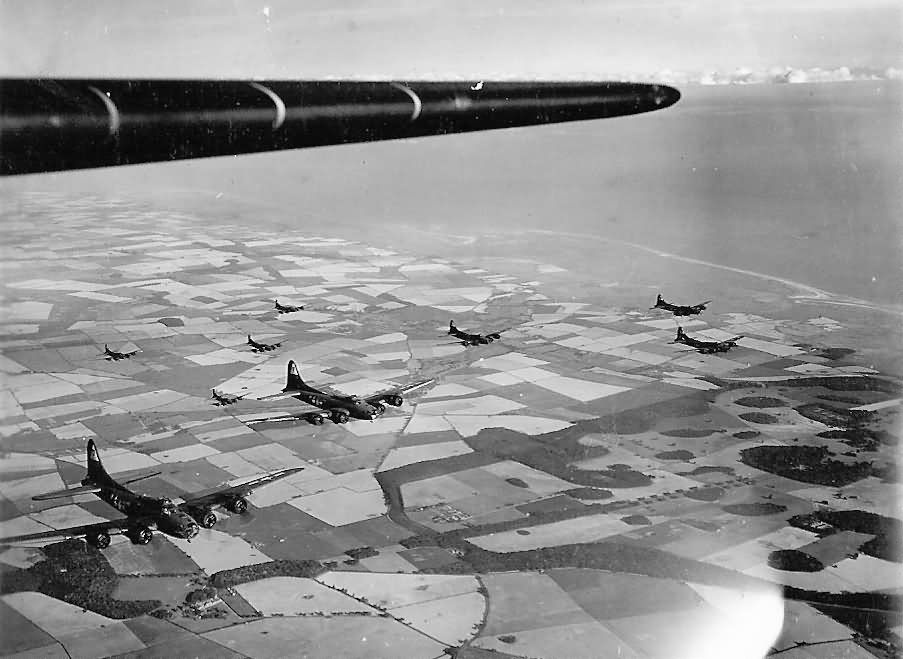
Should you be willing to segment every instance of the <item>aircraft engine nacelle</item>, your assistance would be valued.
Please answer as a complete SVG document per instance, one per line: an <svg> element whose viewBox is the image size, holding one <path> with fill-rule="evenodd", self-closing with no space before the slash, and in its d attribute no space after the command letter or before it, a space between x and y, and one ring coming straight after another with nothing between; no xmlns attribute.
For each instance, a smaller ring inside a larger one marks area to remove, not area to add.
<svg viewBox="0 0 903 659"><path fill-rule="evenodd" d="M392 406L397 407L401 406L403 402L402 395L392 395L385 398L385 402Z"/></svg>
<svg viewBox="0 0 903 659"><path fill-rule="evenodd" d="M212 509L208 507L204 507L200 508L194 508L190 510L191 517L195 519L201 527L209 529L215 525L217 521L216 515Z"/></svg>
<svg viewBox="0 0 903 659"><path fill-rule="evenodd" d="M310 424L315 425L322 425L324 421L323 415L315 412L316 413L310 413L305 416L305 420L309 422Z"/></svg>
<svg viewBox="0 0 903 659"><path fill-rule="evenodd" d="M105 549L110 545L111 541L110 534L104 531L101 531L89 534L85 537L88 544L99 549Z"/></svg>
<svg viewBox="0 0 903 659"><path fill-rule="evenodd" d="M339 424L346 423L349 419L350 416L347 410L342 409L338 408L330 411L330 415L333 422Z"/></svg>
<svg viewBox="0 0 903 659"><path fill-rule="evenodd" d="M152 539L152 531L146 525L138 524L128 530L127 535L133 543L140 545L146 545L150 543Z"/></svg>
<svg viewBox="0 0 903 659"><path fill-rule="evenodd" d="M245 512L248 507L248 501L243 497L236 497L229 502L226 507L229 511L234 513L241 514Z"/></svg>
<svg viewBox="0 0 903 659"><path fill-rule="evenodd" d="M376 415L380 415L384 413L386 409L386 406L381 403L377 402L378 403L373 403L372 406L374 408Z"/></svg>

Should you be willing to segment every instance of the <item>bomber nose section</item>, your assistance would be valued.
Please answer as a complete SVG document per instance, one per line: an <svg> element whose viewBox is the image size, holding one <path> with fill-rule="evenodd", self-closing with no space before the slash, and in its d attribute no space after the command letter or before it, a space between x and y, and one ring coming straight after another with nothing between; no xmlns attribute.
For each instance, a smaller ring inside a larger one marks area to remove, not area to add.
<svg viewBox="0 0 903 659"><path fill-rule="evenodd" d="M187 524L183 527L183 533L185 538L189 540L193 538L198 535L199 531L199 525L193 521Z"/></svg>

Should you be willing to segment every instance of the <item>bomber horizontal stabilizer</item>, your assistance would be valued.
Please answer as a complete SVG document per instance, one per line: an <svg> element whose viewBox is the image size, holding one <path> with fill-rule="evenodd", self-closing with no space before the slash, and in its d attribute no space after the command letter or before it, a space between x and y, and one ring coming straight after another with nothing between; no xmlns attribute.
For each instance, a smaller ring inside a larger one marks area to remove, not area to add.
<svg viewBox="0 0 903 659"><path fill-rule="evenodd" d="M97 493L101 491L100 487L93 485L82 485L74 487L55 491L33 496L32 499L38 501L48 500L69 497L82 494L86 494Z"/></svg>

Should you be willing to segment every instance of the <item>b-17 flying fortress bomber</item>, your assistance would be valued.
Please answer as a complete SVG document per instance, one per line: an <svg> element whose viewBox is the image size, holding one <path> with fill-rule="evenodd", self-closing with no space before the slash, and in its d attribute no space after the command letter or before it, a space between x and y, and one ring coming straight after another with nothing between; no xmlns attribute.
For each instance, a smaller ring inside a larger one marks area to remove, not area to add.
<svg viewBox="0 0 903 659"><path fill-rule="evenodd" d="M302 304L297 306L289 304L285 305L279 303L278 299L274 301L274 306L279 314L286 314L301 311L305 308ZM250 336L249 339L250 342Z"/></svg>
<svg viewBox="0 0 903 659"><path fill-rule="evenodd" d="M129 352L122 352L111 350L105 343L103 355L108 361L117 361L130 358L139 352L137 349Z"/></svg>
<svg viewBox="0 0 903 659"><path fill-rule="evenodd" d="M713 300L709 300L693 305L675 305L664 300L661 294L658 294L655 305L649 309L661 309L672 312L676 316L682 316L699 315L702 311L706 309L708 304Z"/></svg>
<svg viewBox="0 0 903 659"><path fill-rule="evenodd" d="M277 349L282 345L279 343L269 344L253 340L250 334L247 337L247 344L252 347L253 352L265 352L272 351Z"/></svg>
<svg viewBox="0 0 903 659"><path fill-rule="evenodd" d="M507 330L501 330L483 335L483 334L465 332L456 327L452 319L449 324L448 334L460 340L460 343L465 346L471 346L486 345L501 339L501 333Z"/></svg>
<svg viewBox="0 0 903 659"><path fill-rule="evenodd" d="M320 410L304 413L303 417L312 424L321 425L327 417L336 424L345 423L352 419L373 420L381 416L386 410L386 406L399 407L403 404L403 395L430 385L432 380L423 381L366 397L338 395L319 390L304 382L299 373L296 363L290 360L287 366L287 375L286 384L282 391Z"/></svg>
<svg viewBox="0 0 903 659"><path fill-rule="evenodd" d="M682 327L678 326L676 337L671 343L680 343L696 349L699 353L708 354L726 352L735 347L738 340L744 338L742 334L722 341L709 341L697 339L689 336L685 333Z"/></svg>
<svg viewBox="0 0 903 659"><path fill-rule="evenodd" d="M234 404L243 398L243 396L231 395L220 392L214 387L211 392L216 405L225 406Z"/></svg>
<svg viewBox="0 0 903 659"><path fill-rule="evenodd" d="M123 533L136 544L145 545L151 542L153 530L157 530L171 536L190 540L199 534L199 528L212 528L218 521L213 507L224 507L234 513L244 513L248 507L247 495L256 488L301 471L303 467L283 469L236 485L227 486L202 494L184 498L178 503L167 497L152 497L134 493L126 485L159 475L160 471L139 476L119 483L108 474L102 463L93 439L89 439L87 445L87 473L79 486L32 496L33 500L40 501L72 497L83 494L93 494L123 514L123 518L4 538L8 543L55 537L85 537L88 543L100 549L109 547L112 533Z"/></svg>

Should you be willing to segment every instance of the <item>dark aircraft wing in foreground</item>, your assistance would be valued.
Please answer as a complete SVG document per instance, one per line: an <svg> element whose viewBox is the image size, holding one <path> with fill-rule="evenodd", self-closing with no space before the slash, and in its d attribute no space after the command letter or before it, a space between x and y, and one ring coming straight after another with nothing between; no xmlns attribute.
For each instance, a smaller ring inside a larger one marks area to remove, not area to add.
<svg viewBox="0 0 903 659"><path fill-rule="evenodd" d="M72 79L38 78L0 80L0 176L112 166L437 135L631 115L666 108L681 98L677 89L662 85L621 82L485 82L477 90L468 82L403 82Z"/></svg>

